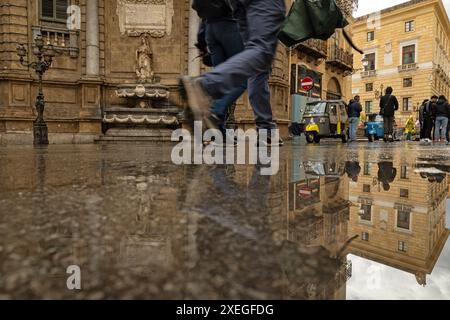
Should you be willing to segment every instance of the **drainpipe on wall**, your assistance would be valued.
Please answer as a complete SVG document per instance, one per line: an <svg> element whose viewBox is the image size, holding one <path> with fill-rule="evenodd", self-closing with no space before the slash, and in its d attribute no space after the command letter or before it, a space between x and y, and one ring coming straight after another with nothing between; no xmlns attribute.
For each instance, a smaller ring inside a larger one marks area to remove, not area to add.
<svg viewBox="0 0 450 320"><path fill-rule="evenodd" d="M198 30L200 23L200 19L196 12L190 6L189 19L189 24L188 47L188 76L199 76L201 72L201 60L197 58L199 54L198 50L195 46L197 40L197 36Z"/></svg>

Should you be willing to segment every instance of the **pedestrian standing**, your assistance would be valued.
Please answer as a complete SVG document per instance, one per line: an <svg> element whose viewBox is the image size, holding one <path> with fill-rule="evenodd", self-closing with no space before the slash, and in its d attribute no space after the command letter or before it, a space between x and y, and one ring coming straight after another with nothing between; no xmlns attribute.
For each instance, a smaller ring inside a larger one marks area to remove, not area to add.
<svg viewBox="0 0 450 320"><path fill-rule="evenodd" d="M419 115L420 133L420 140L424 140L425 138L425 133L424 118L426 105L428 104L429 100L427 99L425 100L424 100L419 109Z"/></svg>
<svg viewBox="0 0 450 320"><path fill-rule="evenodd" d="M421 131L421 139L429 141L433 140L434 114L435 105L439 97L435 96L431 96L431 100L425 100L421 107L420 111Z"/></svg>
<svg viewBox="0 0 450 320"><path fill-rule="evenodd" d="M439 97L435 107L435 115L436 119L435 128L435 142L442 142L446 141L447 128L448 122L448 118L450 114L450 107L445 96L441 95Z"/></svg>
<svg viewBox="0 0 450 320"><path fill-rule="evenodd" d="M385 95L381 97L380 102L380 113L383 117L384 123L384 142L393 142L394 126L395 113L399 108L399 104L397 98L393 94L393 88L388 86L385 92Z"/></svg>
<svg viewBox="0 0 450 320"><path fill-rule="evenodd" d="M269 87L269 79L272 64L276 51L278 43L277 35L285 18L286 9L284 0L231 0L233 8L237 6L238 2L242 3L241 12L238 16L241 28L241 33L245 35L244 39L245 47L243 51L235 55L209 72L199 77L183 77L182 84L186 93L189 107L192 111L196 120L204 120L210 116L210 108L213 100L219 100L246 82L248 83L249 99L255 115L256 126L258 130L264 129L273 130L277 127L273 119ZM269 133L267 144L272 145ZM214 127L210 122L205 121L206 125ZM274 144L280 145L283 141L275 141Z"/></svg>
<svg viewBox="0 0 450 320"><path fill-rule="evenodd" d="M361 112L362 112L362 107L360 103L360 96L355 96L353 100L350 104L348 108L348 112L350 127L350 137L349 142L357 141L357 130L359 125Z"/></svg>

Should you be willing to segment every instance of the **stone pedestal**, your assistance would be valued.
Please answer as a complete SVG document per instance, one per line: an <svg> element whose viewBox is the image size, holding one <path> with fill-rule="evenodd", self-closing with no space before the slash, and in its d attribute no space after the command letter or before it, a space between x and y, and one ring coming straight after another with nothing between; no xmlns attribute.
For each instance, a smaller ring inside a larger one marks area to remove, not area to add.
<svg viewBox="0 0 450 320"><path fill-rule="evenodd" d="M169 92L168 88L158 84L135 84L119 86L116 92L117 96L127 99L128 107L113 107L105 109L103 121L106 131L105 135L99 139L99 142L131 142L158 141L169 142L171 139L172 132L180 126L178 116L180 109L169 104Z"/></svg>

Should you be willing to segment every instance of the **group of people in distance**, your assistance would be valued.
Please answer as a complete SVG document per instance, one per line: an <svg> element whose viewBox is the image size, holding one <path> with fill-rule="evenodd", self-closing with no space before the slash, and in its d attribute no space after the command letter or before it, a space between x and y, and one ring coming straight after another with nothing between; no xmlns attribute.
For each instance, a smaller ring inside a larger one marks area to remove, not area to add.
<svg viewBox="0 0 450 320"><path fill-rule="evenodd" d="M419 116L418 123L420 127L420 140L427 142L439 142L450 143L449 135L450 129L449 121L450 115L450 105L447 99L444 95L438 96L434 95L429 99L424 100L419 110ZM383 117L384 125L385 142L392 142L394 133L395 115L399 108L399 103L393 92L392 86L386 89L385 95L380 98L380 113ZM362 110L359 96L355 96L350 102L348 107L349 121L350 127L349 142L356 141L356 136ZM415 123L412 116L408 120L405 127L409 138L411 137L411 132L415 130Z"/></svg>

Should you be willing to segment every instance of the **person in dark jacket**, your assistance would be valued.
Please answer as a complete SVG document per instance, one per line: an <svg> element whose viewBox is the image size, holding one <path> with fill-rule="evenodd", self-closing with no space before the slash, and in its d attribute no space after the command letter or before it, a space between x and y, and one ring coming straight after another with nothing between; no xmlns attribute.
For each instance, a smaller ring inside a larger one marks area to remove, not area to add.
<svg viewBox="0 0 450 320"><path fill-rule="evenodd" d="M389 191L390 189L390 183L394 182L395 179L397 174L397 169L393 167L393 162L391 161L382 161L378 163L379 170L378 171L378 180L380 184L381 182L384 191Z"/></svg>
<svg viewBox="0 0 450 320"><path fill-rule="evenodd" d="M448 121L448 117L450 116L450 107L445 96L441 95L438 100L435 106L434 111L434 115L436 120L435 125L435 142L442 142L446 141L446 137Z"/></svg>
<svg viewBox="0 0 450 320"><path fill-rule="evenodd" d="M419 114L420 132L420 138L421 140L425 139L425 130L424 117L425 109L429 101L427 98L426 100L424 100L419 109Z"/></svg>
<svg viewBox="0 0 450 320"><path fill-rule="evenodd" d="M433 129L434 125L434 117L433 112L434 114L435 105L439 97L435 96L431 96L431 100L425 100L420 109L420 115L419 115L421 127L421 139L425 139L432 140L433 135L432 134Z"/></svg>
<svg viewBox="0 0 450 320"><path fill-rule="evenodd" d="M350 126L350 137L349 142L356 141L356 139L357 131L360 120L360 115L362 111L362 107L360 103L360 98L359 96L355 96L353 100L350 104L348 108L348 114Z"/></svg>
<svg viewBox="0 0 450 320"><path fill-rule="evenodd" d="M393 95L393 91L392 87L387 87L385 95L381 97L380 102L380 115L382 115L384 120L384 131L385 139L384 137L385 142L393 141L395 111L399 110L399 104L397 98Z"/></svg>

